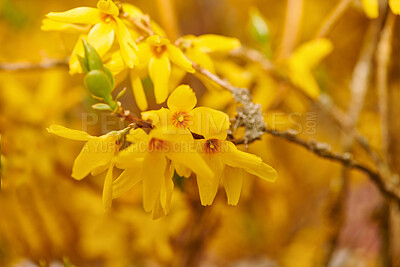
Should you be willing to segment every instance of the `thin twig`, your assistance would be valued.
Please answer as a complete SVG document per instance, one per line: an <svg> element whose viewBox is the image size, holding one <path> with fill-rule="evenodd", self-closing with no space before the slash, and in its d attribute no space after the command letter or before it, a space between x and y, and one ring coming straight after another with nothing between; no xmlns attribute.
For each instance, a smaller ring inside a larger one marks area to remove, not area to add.
<svg viewBox="0 0 400 267"><path fill-rule="evenodd" d="M308 141L298 137L296 132L292 131L279 131L271 129L265 129L265 133L278 137L290 142L298 145L304 148L313 153L319 157L327 159L338 162L347 167L351 169L356 169L368 175L378 188L385 197L394 201L400 205L400 193L395 186L387 183L383 180L380 174L369 167L365 165L354 160L351 153L341 153L332 151L332 150L329 144L317 142L313 140ZM244 142L241 140L233 140L233 143L240 144Z"/></svg>
<svg viewBox="0 0 400 267"><path fill-rule="evenodd" d="M341 0L332 10L329 14L329 15L325 17L324 21L321 24L315 36L315 38L321 38L327 35L329 32L339 19L345 12L352 2L354 0Z"/></svg>
<svg viewBox="0 0 400 267"><path fill-rule="evenodd" d="M394 28L396 17L393 13L389 13L377 47L376 60L377 64L376 69L376 85L378 93L379 107L379 112L381 120L382 146L383 155L387 156L388 152L388 135L389 129L388 106L388 66L390 58L391 52L391 44L393 37Z"/></svg>
<svg viewBox="0 0 400 267"><path fill-rule="evenodd" d="M68 59L47 59L37 63L27 62L4 62L0 63L0 71L21 71L34 70L38 70L49 69L59 67L68 67Z"/></svg>

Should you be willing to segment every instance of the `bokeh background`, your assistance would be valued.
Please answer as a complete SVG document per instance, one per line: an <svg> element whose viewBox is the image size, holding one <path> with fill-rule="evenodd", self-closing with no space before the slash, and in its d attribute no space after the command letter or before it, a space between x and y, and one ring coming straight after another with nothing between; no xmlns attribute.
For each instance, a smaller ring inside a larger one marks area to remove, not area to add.
<svg viewBox="0 0 400 267"><path fill-rule="evenodd" d="M101 202L103 176L90 177L78 182L70 177L73 162L83 143L56 138L47 133L46 127L54 123L100 135L121 125L116 119L91 109L92 101L83 85L81 75L70 76L66 67L17 71L0 70L0 123L2 166L0 201L0 266L288 266L341 266L385 266L388 240L388 208L374 185L360 172L343 170L343 166L319 158L307 151L283 140L268 136L250 145L249 150L275 168L279 175L278 182L271 184L251 176L246 177L241 199L237 207L227 206L224 191L220 190L213 206L201 207L195 183L177 178L171 211L168 216L155 221L142 209L140 188L135 188L113 203L112 210L104 211ZM295 48L314 37L318 28L338 1L303 0L303 9L297 12L301 17L292 47L282 47L288 4L297 1L255 0L174 0L173 5L179 35L215 33L238 38L245 45L260 50L272 60L288 57ZM97 1L0 0L0 63L23 62L41 62L48 59L65 59L71 54L77 35L41 31L40 26L45 14L51 11L63 11L79 6L95 6ZM285 89L286 85L274 82L253 65L226 57L215 60L218 72L236 85L258 90L256 100L264 105L266 119L281 129L294 128L307 137L329 143L337 151L344 151L342 133L329 118L303 98ZM324 94L341 109L348 110L350 95L349 85L371 20L363 12L361 1L354 1L327 36L334 45L334 50L313 72ZM381 144L380 121L376 100L377 94L372 77L363 110L357 125L361 133L367 137L373 147L379 149ZM398 133L399 97L399 24L397 20L390 63L391 113L391 130ZM268 40L260 45L249 32L249 11L258 9L269 27ZM203 85L194 76L186 76L183 81L192 85L199 96L204 96L201 103L231 112L233 107L207 94ZM163 26L163 5L157 0L129 0ZM121 100L128 109L139 113L130 91ZM397 136L393 135L391 150L394 167L398 158ZM356 146L353 150L356 157L367 164L372 164L368 157ZM346 190L343 198L343 172L346 172ZM130 85L122 80L121 87ZM282 90L286 92L282 95L275 92Z"/></svg>

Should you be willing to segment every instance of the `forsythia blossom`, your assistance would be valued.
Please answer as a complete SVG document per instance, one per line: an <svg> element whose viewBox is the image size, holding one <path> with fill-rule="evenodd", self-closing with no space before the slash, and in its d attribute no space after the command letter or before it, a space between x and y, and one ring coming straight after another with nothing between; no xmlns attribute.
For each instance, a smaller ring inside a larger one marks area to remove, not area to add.
<svg viewBox="0 0 400 267"><path fill-rule="evenodd" d="M85 7L79 7L63 12L51 12L46 15L47 19L43 20L42 30L46 30L69 31L74 30L77 32L85 32L85 30L90 29L88 35L88 41L98 52L102 57L109 51L113 44L115 36L118 41L122 57L125 64L130 68L138 64L137 46L123 21L119 17L120 11L116 4L110 0L99 0L97 4L97 8ZM80 40L78 40L70 60L70 73L77 73L81 72L76 54L83 54L83 47ZM86 25L89 27L84 27Z"/></svg>

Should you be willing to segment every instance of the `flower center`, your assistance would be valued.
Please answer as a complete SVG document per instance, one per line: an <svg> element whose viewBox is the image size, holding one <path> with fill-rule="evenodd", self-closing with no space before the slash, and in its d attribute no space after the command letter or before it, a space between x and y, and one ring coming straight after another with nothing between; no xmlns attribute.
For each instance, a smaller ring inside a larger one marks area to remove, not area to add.
<svg viewBox="0 0 400 267"><path fill-rule="evenodd" d="M176 127L186 129L188 125L189 121L189 119L190 115L188 113L184 112L174 112L172 116L172 124Z"/></svg>
<svg viewBox="0 0 400 267"><path fill-rule="evenodd" d="M101 18L105 23L110 23L113 19L112 15L106 14L107 13L102 13Z"/></svg>
<svg viewBox="0 0 400 267"><path fill-rule="evenodd" d="M148 148L149 152L167 152L169 149L169 143L166 141L154 138L152 138L149 143Z"/></svg>
<svg viewBox="0 0 400 267"><path fill-rule="evenodd" d="M204 150L206 154L214 154L220 151L220 145L221 145L219 140L217 139L208 139L207 141L206 139L204 146Z"/></svg>
<svg viewBox="0 0 400 267"><path fill-rule="evenodd" d="M166 50L166 46L164 45L160 45L162 46L152 46L151 49L154 55L158 57L160 57Z"/></svg>

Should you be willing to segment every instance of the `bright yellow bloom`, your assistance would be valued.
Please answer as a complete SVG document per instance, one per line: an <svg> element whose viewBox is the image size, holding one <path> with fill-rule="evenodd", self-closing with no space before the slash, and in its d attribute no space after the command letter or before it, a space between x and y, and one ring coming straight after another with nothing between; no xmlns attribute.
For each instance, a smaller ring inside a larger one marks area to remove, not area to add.
<svg viewBox="0 0 400 267"><path fill-rule="evenodd" d="M379 1L377 0L362 0L362 3L364 11L366 14L368 18L373 19L378 18L379 14ZM393 13L397 15L400 15L400 0L389 0L389 6Z"/></svg>
<svg viewBox="0 0 400 267"><path fill-rule="evenodd" d="M168 109L163 108L159 110L143 112L142 115L143 119L150 119L156 128L161 128L169 134L179 133L180 134L190 134L190 132L202 135L206 135L211 133L215 133L215 138L222 137L224 138L229 127L229 119L225 113L206 107L195 107L197 103L197 99L192 89L187 85L180 85L170 95L167 102Z"/></svg>
<svg viewBox="0 0 400 267"><path fill-rule="evenodd" d="M313 98L318 98L320 93L320 89L312 73L312 69L325 57L333 50L333 44L327 39L319 39L313 40L302 45L294 51L290 59L288 60L289 76L293 82L295 84L301 88L308 95Z"/></svg>
<svg viewBox="0 0 400 267"><path fill-rule="evenodd" d="M214 73L215 71L213 63L209 53L227 53L232 50L240 47L241 43L238 39L219 35L209 34L199 36L189 35L184 36L177 41L178 45L182 50L191 60L210 71Z"/></svg>
<svg viewBox="0 0 400 267"><path fill-rule="evenodd" d="M157 104L163 103L167 99L169 92L169 83L171 72L171 61L176 65L187 72L194 73L195 71L192 66L192 64L186 57L179 48L170 43L169 39L156 35L154 35L147 38L146 42L139 44L139 54L141 62L148 62L148 72L154 86L154 92ZM136 74L131 74L131 79L133 76L133 88L138 106L142 110L147 109L147 101L144 96L143 87L139 84L140 80Z"/></svg>
<svg viewBox="0 0 400 267"><path fill-rule="evenodd" d="M397 15L400 15L400 0L389 0L389 5L393 13Z"/></svg>
<svg viewBox="0 0 400 267"><path fill-rule="evenodd" d="M90 29L87 37L88 41L97 51L103 57L109 51L113 44L115 35L119 44L122 57L125 64L130 68L138 64L137 47L128 30L123 21L119 18L120 12L116 4L110 0L99 0L97 4L97 8L83 7L74 8L65 12L51 12L46 15L47 19L43 20L42 30L49 30L84 32ZM76 54L82 55L84 50L80 39L76 44L70 60L70 73L78 73L82 72Z"/></svg>
<svg viewBox="0 0 400 267"><path fill-rule="evenodd" d="M86 141L86 143L75 160L73 167L71 176L77 180L81 180L89 174L96 175L108 170L105 178L103 192L103 204L105 208L109 208L111 206L112 194L112 188L113 178L112 174L115 163L114 162L114 158L118 152L118 147L117 142L123 130L118 132L111 132L105 135L98 137L91 136L85 132L76 130L69 129L65 127L57 125L52 125L47 129L48 132L68 139L80 141Z"/></svg>
<svg viewBox="0 0 400 267"><path fill-rule="evenodd" d="M205 139L195 140L200 144L200 148L204 159L208 164L215 174L211 182L200 175L197 176L197 181L202 205L211 205L217 192L221 179L227 195L229 205L236 205L239 201L243 180L243 174L242 170L268 181L273 182L277 179L277 172L270 166L264 163L261 158L252 154L240 151L232 142L206 135Z"/></svg>
<svg viewBox="0 0 400 267"><path fill-rule="evenodd" d="M143 188L143 205L146 212L152 212L153 218L155 219L168 214L174 185L172 179L174 172L173 162L181 165L206 179L211 180L213 173L197 151L193 147L195 143L186 136L174 135L167 135L160 129L152 130L148 136L142 129L131 130L126 139L133 144L126 149L120 152L116 161L116 166L126 170L114 181L113 188L113 198L120 196L142 180Z"/></svg>

